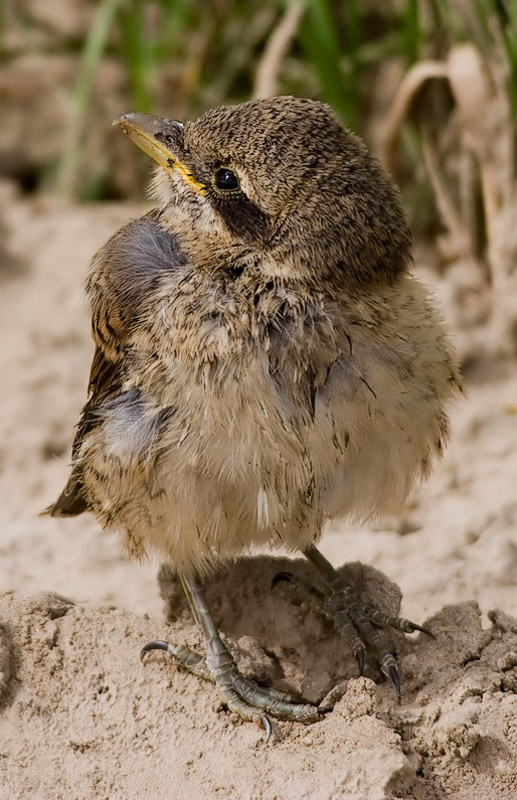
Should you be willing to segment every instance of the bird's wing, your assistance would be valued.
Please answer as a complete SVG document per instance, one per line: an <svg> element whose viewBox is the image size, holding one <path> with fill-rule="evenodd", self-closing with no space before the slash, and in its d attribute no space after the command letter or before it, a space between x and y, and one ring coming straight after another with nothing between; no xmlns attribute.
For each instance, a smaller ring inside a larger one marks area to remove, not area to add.
<svg viewBox="0 0 517 800"><path fill-rule="evenodd" d="M186 262L175 237L159 226L159 212L154 211L141 218L131 222L115 234L94 258L86 286L92 308L92 334L96 345L89 378L88 399L83 409L72 447L72 472L64 489L56 501L44 512L54 516L75 516L89 509L84 489L82 466L79 457L82 444L100 422L99 408L121 391L125 377L126 351L135 327L141 305L157 276L165 271L173 271L183 266Z"/></svg>
<svg viewBox="0 0 517 800"><path fill-rule="evenodd" d="M72 446L72 471L65 487L57 499L46 511L52 516L75 516L88 510L88 504L84 492L82 464L77 460L83 442L99 423L100 419L97 410L105 400L117 394L121 389L123 377L123 358L109 361L102 346L97 345L95 350L90 373L88 400L83 408Z"/></svg>

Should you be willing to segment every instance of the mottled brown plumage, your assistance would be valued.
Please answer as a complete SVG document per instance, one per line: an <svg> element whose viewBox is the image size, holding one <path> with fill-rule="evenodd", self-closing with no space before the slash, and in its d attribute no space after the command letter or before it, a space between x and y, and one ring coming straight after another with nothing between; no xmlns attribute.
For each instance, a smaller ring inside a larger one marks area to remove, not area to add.
<svg viewBox="0 0 517 800"><path fill-rule="evenodd" d="M329 583L329 595L342 597L349 620L341 634L349 639L361 663L365 644L377 649L382 668L399 686L394 657L364 614L347 588L339 584L314 546L326 521L336 517L362 519L398 508L415 481L426 474L447 437L446 405L461 383L443 328L425 289L411 275L410 235L397 189L360 140L341 126L327 106L309 100L281 97L211 110L194 122L178 123L138 114L122 117L119 125L159 163L154 185L158 208L121 229L95 256L87 282L96 347L88 397L74 442L72 475L50 513L61 516L92 510L103 525L120 529L132 557L156 551L178 571L208 643L206 662L189 651L174 654L180 662L217 683L228 705L246 718L264 718L267 713L310 721L319 715L312 709L243 683L210 618L199 583L217 560L235 556L252 545L281 545L306 553ZM388 621L403 630L417 629L412 623Z"/></svg>

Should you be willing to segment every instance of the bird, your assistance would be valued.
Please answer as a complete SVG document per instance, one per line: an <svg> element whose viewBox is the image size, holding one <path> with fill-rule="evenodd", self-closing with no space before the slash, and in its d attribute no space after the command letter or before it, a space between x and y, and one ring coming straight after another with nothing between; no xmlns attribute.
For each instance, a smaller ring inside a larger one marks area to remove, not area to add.
<svg viewBox="0 0 517 800"><path fill-rule="evenodd" d="M307 98L283 96L212 108L194 120L178 121L138 112L125 114L113 123L157 163L151 185L155 208L117 231L93 258L86 282L95 347L87 397L73 441L70 477L61 495L47 511L61 518L92 511L103 527L119 530L130 558L140 559L156 552L178 576L204 640L205 653L160 640L147 643L141 653L163 649L182 667L215 684L226 707L240 718L263 725L269 738L272 717L312 724L331 709L299 700L242 676L213 618L203 589L216 566L256 547L281 547L306 556L326 588L320 594L287 571L275 576L319 597L321 610L352 649L362 672L366 651L372 651L400 697L400 676L393 648L381 629L388 627L404 632L428 631L415 623L365 606L317 547L325 523L338 519L364 522L399 510L415 483L428 476L434 461L441 456L449 434L448 408L463 387L456 356L431 294L412 274L412 237L398 188L361 139L349 130L327 104Z"/></svg>

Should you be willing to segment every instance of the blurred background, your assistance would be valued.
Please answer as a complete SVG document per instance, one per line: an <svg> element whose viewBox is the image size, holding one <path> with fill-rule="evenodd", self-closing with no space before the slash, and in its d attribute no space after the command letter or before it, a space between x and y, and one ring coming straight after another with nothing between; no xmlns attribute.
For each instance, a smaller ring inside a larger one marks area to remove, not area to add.
<svg viewBox="0 0 517 800"><path fill-rule="evenodd" d="M517 0L128 0L3 0L0 6L0 366L3 386L0 395L1 578L6 588L44 586L143 607L150 587L138 588L142 573L127 573L117 543L107 545L92 518L63 521L37 518L35 514L53 500L65 481L73 428L84 400L91 350L88 313L80 292L90 257L114 230L132 216L142 213L150 162L110 122L132 109L186 119L218 104L283 93L319 98L331 104L343 121L363 137L402 188L415 236L416 271L434 288L455 339L472 397L462 409L448 463L426 494L418 497L392 529L386 532L393 557L383 555L381 534L365 557L401 581L412 597L404 563L421 558L423 545L418 536L432 521L431 507L456 491L444 550L434 553L442 592L476 594L488 550L481 537L488 524L505 531L494 559L498 571L487 592L517 565L515 526L517 371ZM470 546L457 563L449 556ZM472 574L464 569L470 557L477 566ZM408 549L409 534L414 534L414 556Z"/></svg>
<svg viewBox="0 0 517 800"><path fill-rule="evenodd" d="M68 201L88 202L142 197L149 166L128 140L110 129L112 119L132 109L180 118L196 115L214 105L284 92L326 100L353 130L363 136L402 186L416 235L433 245L432 265L439 272L447 271L457 325L473 329L488 322L497 296L497 345L514 353L517 348L517 316L513 299L508 299L509 262L517 257L516 211L517 49L517 3L513 0L267 0L4 0L1 7L0 118L0 176L9 179L22 194L42 193ZM466 356L485 346L483 337L474 337Z"/></svg>

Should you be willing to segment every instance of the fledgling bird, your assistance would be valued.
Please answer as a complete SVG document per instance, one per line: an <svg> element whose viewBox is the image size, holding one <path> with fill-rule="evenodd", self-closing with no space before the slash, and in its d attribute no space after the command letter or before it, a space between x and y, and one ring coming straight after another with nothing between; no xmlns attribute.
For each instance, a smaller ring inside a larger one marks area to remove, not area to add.
<svg viewBox="0 0 517 800"><path fill-rule="evenodd" d="M315 565L328 588L321 607L353 649L361 667L366 647L372 649L400 695L398 670L392 650L380 631L382 625L408 632L421 629L416 624L364 607L316 547L324 523L334 518L363 519L398 509L416 480L427 475L434 457L441 455L448 429L446 406L462 384L441 320L426 290L411 275L411 238L397 188L359 139L339 123L329 106L307 99L278 97L210 110L195 121L178 122L142 114L128 114L117 121L125 133L158 163L154 184L158 208L121 228L95 256L87 281L95 346L88 396L74 440L72 472L65 489L48 512L57 517L92 511L103 526L121 530L129 555L138 559L155 550L178 574L206 643L206 656L165 642L151 642L142 649L165 648L184 667L216 683L226 705L243 718L262 722L269 731L269 715L312 723L326 711L255 683L241 676L213 621L201 586L216 563L258 545L280 546L301 552Z"/></svg>

